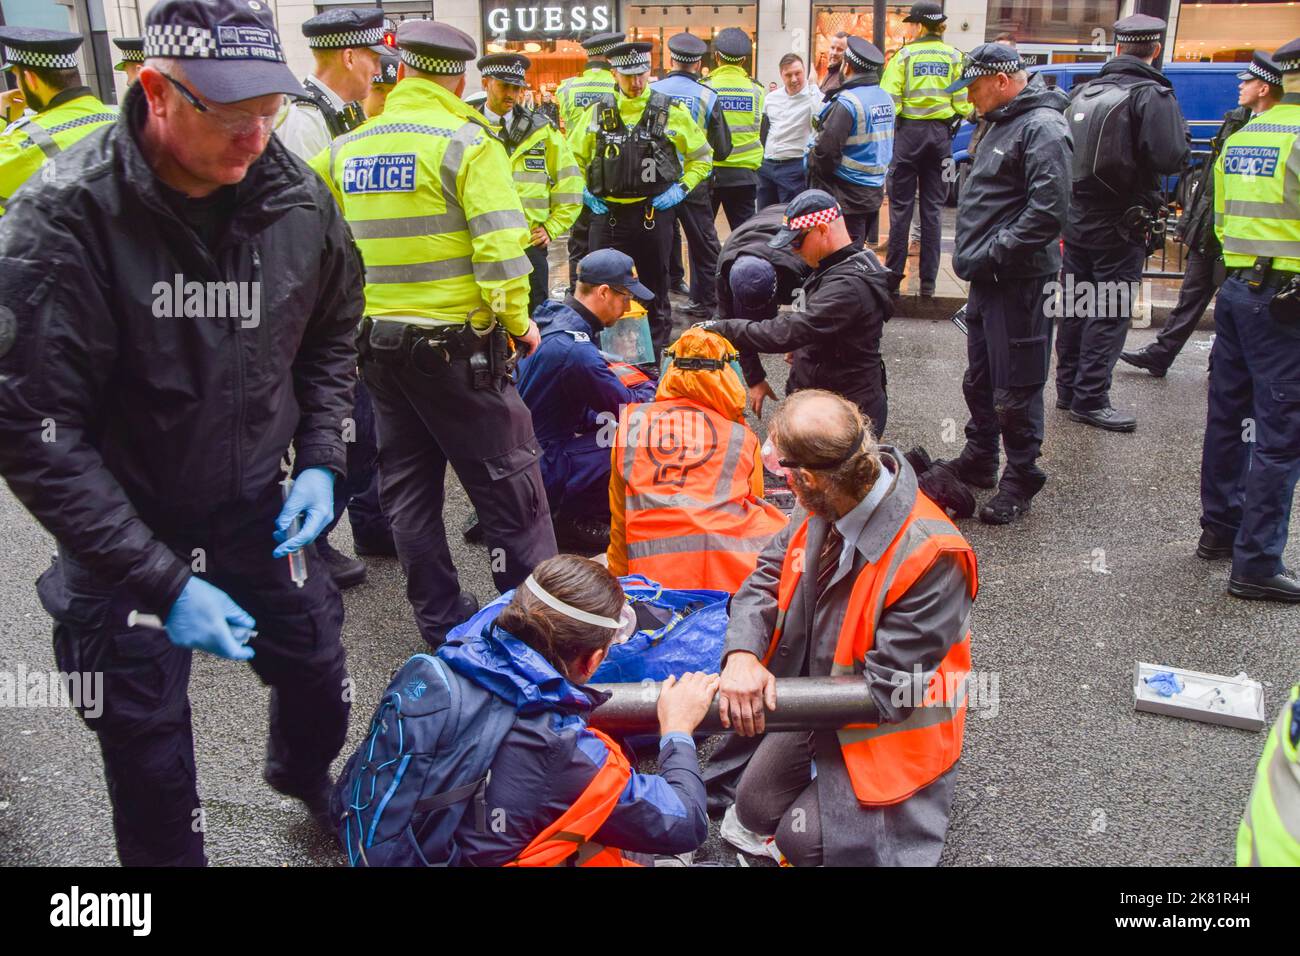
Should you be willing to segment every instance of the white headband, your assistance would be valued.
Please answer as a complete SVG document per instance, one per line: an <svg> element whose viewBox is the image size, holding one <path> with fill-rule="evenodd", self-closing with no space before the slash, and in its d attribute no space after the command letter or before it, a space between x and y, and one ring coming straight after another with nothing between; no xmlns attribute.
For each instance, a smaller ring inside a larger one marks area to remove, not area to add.
<svg viewBox="0 0 1300 956"><path fill-rule="evenodd" d="M583 623L622 631L628 623L626 613L622 614L619 620L602 616L571 606L552 595L540 586L531 574L523 583L540 601L565 616ZM625 610L631 610L628 606L624 605Z"/></svg>

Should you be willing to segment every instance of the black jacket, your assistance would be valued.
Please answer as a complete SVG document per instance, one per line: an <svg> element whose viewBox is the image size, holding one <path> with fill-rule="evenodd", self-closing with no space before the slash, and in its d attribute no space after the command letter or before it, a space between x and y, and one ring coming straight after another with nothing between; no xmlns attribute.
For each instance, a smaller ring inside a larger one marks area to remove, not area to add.
<svg viewBox="0 0 1300 956"><path fill-rule="evenodd" d="M808 186L826 191L835 197L845 214L871 214L880 208L884 187L854 183L835 175L842 162L844 147L853 130L854 115L849 108L837 102L828 112L817 133L815 142L807 154ZM858 87L879 85L879 75L875 73L852 77L826 96L825 100L832 100L842 91Z"/></svg>
<svg viewBox="0 0 1300 956"><path fill-rule="evenodd" d="M0 470L14 493L58 541L62 552L112 585L128 586L143 611L165 614L190 575L190 553L173 551L202 528L220 528L275 492L280 460L292 442L298 470L317 465L345 474L345 421L351 417L356 358L353 336L363 310L363 271L349 231L324 183L274 138L234 190L229 224L210 252L174 210L136 142L145 104L138 85L129 92L117 123L82 140L17 192L0 224L0 300L13 312L17 343L0 361ZM203 284L203 307L175 316L176 282ZM219 293L241 289L248 308L233 311ZM275 547L267 524L265 547Z"/></svg>
<svg viewBox="0 0 1300 956"><path fill-rule="evenodd" d="M1183 241L1187 246L1207 255L1218 256L1222 250L1213 228L1214 184L1213 168L1228 138L1243 127L1254 116L1249 108L1239 106L1225 113L1224 120L1211 144L1210 156L1204 158L1195 177L1189 185L1185 211L1180 222L1179 231Z"/></svg>
<svg viewBox="0 0 1300 956"><path fill-rule="evenodd" d="M889 293L888 272L868 250L854 250L850 244L823 261L802 286L802 307L756 323L737 319L715 321L710 327L728 338L736 347L763 353L794 353L787 394L802 388L824 388L865 406L885 390L880 345L883 324L893 313L893 304Z"/></svg>
<svg viewBox="0 0 1300 956"><path fill-rule="evenodd" d="M1160 202L1160 176L1177 173L1183 168L1189 154L1187 125L1173 91L1172 83L1157 68L1134 56L1123 54L1108 60L1092 83L1113 83L1123 86L1138 86L1133 92L1130 106L1135 137L1132 160L1138 171L1132 196L1117 197L1100 183L1086 179L1073 186L1073 198L1075 206L1092 211L1107 209L1119 213L1140 201L1153 208ZM1088 84L1082 84L1071 91L1072 100Z"/></svg>
<svg viewBox="0 0 1300 956"><path fill-rule="evenodd" d="M959 199L953 265L958 276L964 279L1025 278L1055 274L1061 267L1059 239L1069 208L1071 177L1071 135L1063 113L1069 101L1062 91L1048 88L1040 77L1034 75L1026 87L1010 102L986 115L988 126Z"/></svg>

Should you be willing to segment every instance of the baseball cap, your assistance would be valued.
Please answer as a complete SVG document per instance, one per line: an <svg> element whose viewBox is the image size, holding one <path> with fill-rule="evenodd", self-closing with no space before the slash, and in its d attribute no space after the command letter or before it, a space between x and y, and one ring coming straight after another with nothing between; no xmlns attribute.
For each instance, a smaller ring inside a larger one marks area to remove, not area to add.
<svg viewBox="0 0 1300 956"><path fill-rule="evenodd" d="M656 297L647 287L640 283L634 271L634 262L629 255L614 249L603 249L590 253L578 262L577 280L592 285L608 285L628 289L637 300L650 301Z"/></svg>
<svg viewBox="0 0 1300 956"><path fill-rule="evenodd" d="M842 212L836 200L828 193L819 189L808 189L796 196L787 206L781 227L768 244L770 248L779 249L789 246L798 235L818 224L831 222L842 217Z"/></svg>

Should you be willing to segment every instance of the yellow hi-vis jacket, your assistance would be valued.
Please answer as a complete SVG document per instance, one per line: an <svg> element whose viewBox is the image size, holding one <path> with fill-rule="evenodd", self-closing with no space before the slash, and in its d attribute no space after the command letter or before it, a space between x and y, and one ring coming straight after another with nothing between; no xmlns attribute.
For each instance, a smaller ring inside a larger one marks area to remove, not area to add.
<svg viewBox="0 0 1300 956"><path fill-rule="evenodd" d="M0 215L16 190L48 160L94 131L117 120L117 112L87 92L57 104L34 116L23 117L11 124L0 137Z"/></svg>
<svg viewBox="0 0 1300 956"><path fill-rule="evenodd" d="M1293 709L1300 705L1300 685L1292 687L1289 698L1270 731L1257 771L1246 811L1239 826L1236 845L1237 866L1300 866L1300 755L1290 733Z"/></svg>
<svg viewBox="0 0 1300 956"><path fill-rule="evenodd" d="M1223 247L1223 258L1227 268L1251 268L1258 257L1272 258L1273 269L1300 273L1300 169L1300 93L1288 93L1276 106L1255 117L1227 140L1214 166L1215 231Z"/></svg>
<svg viewBox="0 0 1300 956"><path fill-rule="evenodd" d="M610 67L595 67L586 69L581 75L564 80L557 89L555 97L566 135L571 135L577 123L585 111L600 99L601 94L614 94L617 89L617 82Z"/></svg>
<svg viewBox="0 0 1300 956"><path fill-rule="evenodd" d="M683 159L683 174L680 182L688 193L708 176L712 168L712 149L706 139L703 131L683 104L673 102L670 106L665 134L672 142ZM569 145L586 182L586 171L594 158L599 120L599 102L586 110L569 135ZM652 91L648 84L640 95L632 99L617 91L615 98L623 122L629 129L639 123ZM609 196L604 201L616 203L630 203L642 201L642 197L624 198Z"/></svg>
<svg viewBox="0 0 1300 956"><path fill-rule="evenodd" d="M958 114L967 118L974 110L965 88L952 95L944 90L959 79L962 72L963 54L936 35L925 35L899 49L888 62L879 85L893 97L898 118L948 120Z"/></svg>
<svg viewBox="0 0 1300 956"><path fill-rule="evenodd" d="M763 148L760 138L760 129L765 103L765 90L750 77L740 66L722 65L713 70L703 83L718 93L718 100L714 108L722 110L732 138L732 148L726 159L714 163L720 168L738 168L758 170L763 160Z"/></svg>
<svg viewBox="0 0 1300 956"><path fill-rule="evenodd" d="M393 317L413 325L429 327L471 320L478 329L489 326L493 314L511 334L523 335L529 327L527 305L531 264L523 250L527 242L527 226L504 147L488 127L485 118L436 82L407 76L390 93L383 113L337 139L310 162L337 198L366 264L365 308L371 317Z"/></svg>
<svg viewBox="0 0 1300 956"><path fill-rule="evenodd" d="M564 234L575 222L582 208L584 179L582 170L576 165L571 149L560 131L542 113L525 111L526 124L520 141L511 148L504 129L499 124L492 127L507 146L515 185L529 226L543 225L552 241ZM515 113L526 109L516 105L511 114L512 125L516 118Z"/></svg>

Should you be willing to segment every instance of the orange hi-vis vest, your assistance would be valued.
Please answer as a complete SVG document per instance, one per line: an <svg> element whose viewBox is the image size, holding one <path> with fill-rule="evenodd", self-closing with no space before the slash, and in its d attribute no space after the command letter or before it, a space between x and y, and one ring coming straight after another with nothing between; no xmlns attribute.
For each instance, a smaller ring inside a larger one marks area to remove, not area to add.
<svg viewBox="0 0 1300 956"><path fill-rule="evenodd" d="M966 681L971 668L970 630L949 650L931 679L921 701L914 702L910 715L899 723L851 724L837 731L845 763L857 799L866 806L900 803L937 779L957 762L961 752L966 711ZM855 581L836 645L831 675L863 674L865 658L873 645L876 626L885 610L899 599L930 569L940 554L954 554L961 560L972 600L978 589L977 564L973 550L943 510L918 490L913 510L879 560L864 567ZM786 616L803 572L808 526L806 519L789 542L778 587L778 618L764 664L770 660L780 640Z"/></svg>
<svg viewBox="0 0 1300 956"><path fill-rule="evenodd" d="M753 571L760 551L786 524L786 516L772 504L753 496L752 477L759 450L758 438L747 427L689 399L671 399L627 406L620 418L612 466L623 475L625 487L625 531L628 574L640 574L666 587L734 591Z"/></svg>
<svg viewBox="0 0 1300 956"><path fill-rule="evenodd" d="M635 366L624 362L613 361L606 363L625 387L631 388L650 381L647 375Z"/></svg>
<svg viewBox="0 0 1300 956"><path fill-rule="evenodd" d="M566 865L589 867L633 867L638 865L624 858L620 851L595 842L591 839L612 813L632 774L631 766L617 743L597 729L588 727L589 731L604 742L608 750L607 760L572 806L553 823L534 838L508 866L544 867Z"/></svg>

